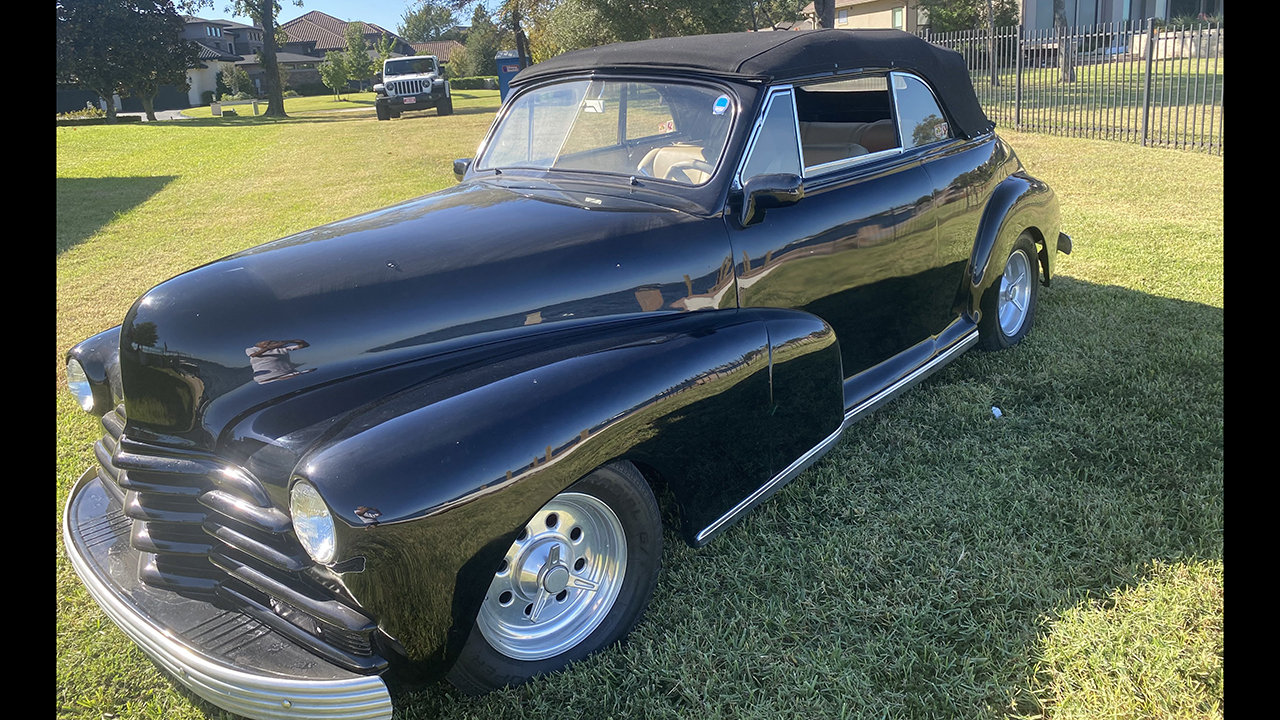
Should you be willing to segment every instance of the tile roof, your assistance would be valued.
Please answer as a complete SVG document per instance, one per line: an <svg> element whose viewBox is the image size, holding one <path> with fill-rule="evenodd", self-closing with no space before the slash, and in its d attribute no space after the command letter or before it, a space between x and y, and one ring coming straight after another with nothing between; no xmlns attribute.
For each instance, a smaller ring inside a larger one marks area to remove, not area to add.
<svg viewBox="0 0 1280 720"><path fill-rule="evenodd" d="M195 43L198 47L198 60L205 60L230 61L237 61L242 59L240 56L227 53L209 46L200 41L196 40Z"/></svg>
<svg viewBox="0 0 1280 720"><path fill-rule="evenodd" d="M452 55L464 49L464 45L456 40L447 40L445 41L436 41L416 43L412 43L411 45L417 55L435 55L440 62L449 62Z"/></svg>
<svg viewBox="0 0 1280 720"><path fill-rule="evenodd" d="M345 33L348 23L319 11L311 11L281 25L291 42L314 42L317 51L346 49ZM375 24L360 22L364 35L385 34L398 39L396 34Z"/></svg>

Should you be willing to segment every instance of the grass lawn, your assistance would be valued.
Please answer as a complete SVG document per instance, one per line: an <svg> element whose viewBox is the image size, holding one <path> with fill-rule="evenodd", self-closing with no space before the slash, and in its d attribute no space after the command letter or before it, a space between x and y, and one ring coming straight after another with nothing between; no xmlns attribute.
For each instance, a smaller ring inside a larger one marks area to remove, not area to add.
<svg viewBox="0 0 1280 720"><path fill-rule="evenodd" d="M398 699L398 718L530 718L572 710L578 717L772 718L1114 717L1221 718L1223 693L1223 162L1217 157L1097 141L1005 132L1025 164L1057 190L1076 253L1059 257L1060 276L1041 295L1035 329L1024 343L1004 353L971 352L919 387L851 428L836 449L708 547L691 551L669 532L654 605L628 641L554 676L473 700L441 684ZM422 112L389 123L316 105L286 121L240 118L57 129L56 515L77 475L93 462L91 443L102 431L66 393L61 355L74 342L119 322L137 295L173 274L258 243L445 187L453 182L450 160L472 155L497 106L493 92L475 95L449 119ZM224 715L171 683L94 605L65 558L57 534L57 714L62 717L185 720Z"/></svg>
<svg viewBox="0 0 1280 720"><path fill-rule="evenodd" d="M354 112L365 110L369 115L373 115L375 94L371 92L344 93L339 101L328 95L285 98L285 107L287 114L294 115L328 112ZM459 107L488 106L496 105L499 92L495 90L454 90L452 94L456 113ZM213 118L209 105L182 110L183 115L193 118ZM236 112L238 118L253 117L252 105L231 105ZM259 101L259 113L265 112L267 102ZM407 113L401 118L407 118L415 113Z"/></svg>

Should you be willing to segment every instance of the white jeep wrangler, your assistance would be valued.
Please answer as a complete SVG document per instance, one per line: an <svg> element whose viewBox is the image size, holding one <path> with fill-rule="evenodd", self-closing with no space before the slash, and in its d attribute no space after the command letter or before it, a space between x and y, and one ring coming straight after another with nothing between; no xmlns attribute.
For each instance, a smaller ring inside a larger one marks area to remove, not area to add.
<svg viewBox="0 0 1280 720"><path fill-rule="evenodd" d="M376 94L375 105L378 121L399 117L402 111L436 108L439 116L452 115L453 109L449 83L440 76L439 65L436 56L413 56L389 59L383 63L382 83L373 86Z"/></svg>

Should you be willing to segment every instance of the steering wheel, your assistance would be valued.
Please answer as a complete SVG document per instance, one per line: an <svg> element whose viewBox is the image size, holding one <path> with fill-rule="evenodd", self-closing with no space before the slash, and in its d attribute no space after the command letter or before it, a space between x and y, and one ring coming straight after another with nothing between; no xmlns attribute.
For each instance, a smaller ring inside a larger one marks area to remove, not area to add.
<svg viewBox="0 0 1280 720"><path fill-rule="evenodd" d="M687 181L690 178L679 176L680 171L691 169L700 171L710 175L714 173L715 166L703 160L691 159L675 162L668 169L664 179L679 182Z"/></svg>

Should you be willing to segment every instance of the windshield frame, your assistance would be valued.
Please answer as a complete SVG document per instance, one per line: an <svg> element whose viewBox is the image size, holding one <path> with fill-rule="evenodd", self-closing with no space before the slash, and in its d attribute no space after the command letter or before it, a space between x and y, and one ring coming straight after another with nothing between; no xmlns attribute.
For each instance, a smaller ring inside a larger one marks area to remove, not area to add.
<svg viewBox="0 0 1280 720"><path fill-rule="evenodd" d="M408 57L391 58L384 62L382 73L384 78L391 77L399 77L403 75L422 74L431 74L427 73L411 72L388 75L386 73L388 66L396 63L429 59L432 61L434 70L430 71L439 74L439 60L434 56L406 56Z"/></svg>
<svg viewBox="0 0 1280 720"><path fill-rule="evenodd" d="M706 88L730 97L730 123L721 152L713 171L704 183L692 184L643 175L638 172L620 173L594 169L555 167L497 166L501 174L525 174L535 177L545 177L563 174L580 180L595 178L626 183L632 178L645 183L657 183L660 187L686 191L700 191L717 186L725 174L725 168L736 165L729 156L736 155L739 127L747 110L738 91L732 85L713 79L674 74L657 74L601 73L591 72L552 77L518 89L504 102L477 150L469 173L491 175L496 172L494 167L480 167L499 128L519 99L529 93L564 83L587 81L652 83L657 84L679 84Z"/></svg>

